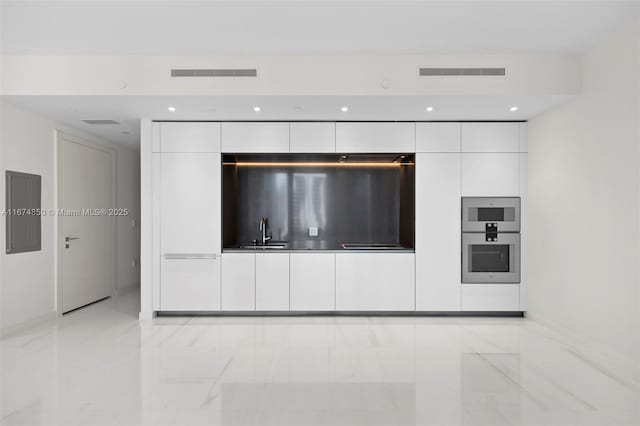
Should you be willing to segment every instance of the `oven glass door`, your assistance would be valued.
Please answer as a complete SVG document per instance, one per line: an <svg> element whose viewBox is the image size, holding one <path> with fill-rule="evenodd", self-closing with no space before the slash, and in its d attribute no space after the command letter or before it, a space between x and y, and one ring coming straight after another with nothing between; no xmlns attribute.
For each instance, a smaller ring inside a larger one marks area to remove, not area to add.
<svg viewBox="0 0 640 426"><path fill-rule="evenodd" d="M486 241L485 233L464 233L463 237L462 270L462 283L520 283L520 236L516 233L499 233L496 241Z"/></svg>
<svg viewBox="0 0 640 426"><path fill-rule="evenodd" d="M463 232L485 232L487 223L496 224L499 232L520 232L520 198L516 197L463 197L462 202L462 227Z"/></svg>

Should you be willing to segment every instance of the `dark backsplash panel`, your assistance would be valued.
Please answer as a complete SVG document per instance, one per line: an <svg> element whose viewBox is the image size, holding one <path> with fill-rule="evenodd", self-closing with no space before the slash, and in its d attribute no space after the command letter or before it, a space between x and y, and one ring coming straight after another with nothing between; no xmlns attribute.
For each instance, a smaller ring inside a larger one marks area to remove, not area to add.
<svg viewBox="0 0 640 426"><path fill-rule="evenodd" d="M268 217L268 232L275 241L289 241L304 246L307 241L312 246L332 248L340 243L377 243L400 244L408 248L414 248L414 169L413 165L393 167L357 167L239 166L225 161L223 168L223 243L226 248L248 243L260 237L258 222L260 217ZM309 227L318 227L318 237L309 237Z"/></svg>

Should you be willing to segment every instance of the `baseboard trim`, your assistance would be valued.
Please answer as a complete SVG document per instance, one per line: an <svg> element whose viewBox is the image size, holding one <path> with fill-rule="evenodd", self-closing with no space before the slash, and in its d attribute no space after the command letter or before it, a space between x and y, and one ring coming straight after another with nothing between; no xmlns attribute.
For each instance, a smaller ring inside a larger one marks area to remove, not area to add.
<svg viewBox="0 0 640 426"><path fill-rule="evenodd" d="M410 311L158 311L156 316L270 316L296 317L299 316L321 316L325 317L336 316L360 316L399 317L508 317L523 318L523 312L517 311Z"/></svg>
<svg viewBox="0 0 640 426"><path fill-rule="evenodd" d="M57 314L54 310L45 314L36 317L29 320L25 321L9 326L0 328L0 338L3 339L14 335L36 326L40 325L47 322L54 321L57 319Z"/></svg>

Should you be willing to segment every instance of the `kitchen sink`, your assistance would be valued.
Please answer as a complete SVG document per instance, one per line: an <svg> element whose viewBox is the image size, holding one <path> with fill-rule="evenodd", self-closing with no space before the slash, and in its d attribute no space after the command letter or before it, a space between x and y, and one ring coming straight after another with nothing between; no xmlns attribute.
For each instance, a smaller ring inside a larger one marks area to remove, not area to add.
<svg viewBox="0 0 640 426"><path fill-rule="evenodd" d="M241 249L250 249L261 250L280 249L284 249L286 246L286 244L282 244L275 243L271 244L261 245L245 245L238 247Z"/></svg>
<svg viewBox="0 0 640 426"><path fill-rule="evenodd" d="M354 243L342 243L341 246L343 249L352 250L401 250L406 248L400 245L388 244L376 244Z"/></svg>

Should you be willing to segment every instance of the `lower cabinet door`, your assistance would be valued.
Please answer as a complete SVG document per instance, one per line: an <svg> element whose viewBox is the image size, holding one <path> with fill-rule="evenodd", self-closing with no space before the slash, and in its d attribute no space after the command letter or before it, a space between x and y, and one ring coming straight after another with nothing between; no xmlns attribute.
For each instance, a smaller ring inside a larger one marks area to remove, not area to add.
<svg viewBox="0 0 640 426"><path fill-rule="evenodd" d="M337 253L336 258L336 310L341 311L415 311L415 255L411 253Z"/></svg>
<svg viewBox="0 0 640 426"><path fill-rule="evenodd" d="M255 276L255 265L256 255L252 253L224 253L222 256L222 311L251 311L255 310Z"/></svg>
<svg viewBox="0 0 640 426"><path fill-rule="evenodd" d="M290 254L290 309L293 311L335 311L335 254L312 253Z"/></svg>
<svg viewBox="0 0 640 426"><path fill-rule="evenodd" d="M220 311L220 257L214 258L162 258L161 265L160 306L162 311Z"/></svg>
<svg viewBox="0 0 640 426"><path fill-rule="evenodd" d="M520 311L520 284L462 284L462 311Z"/></svg>
<svg viewBox="0 0 640 426"><path fill-rule="evenodd" d="M261 311L289 311L289 253L261 253L256 255L256 310Z"/></svg>

